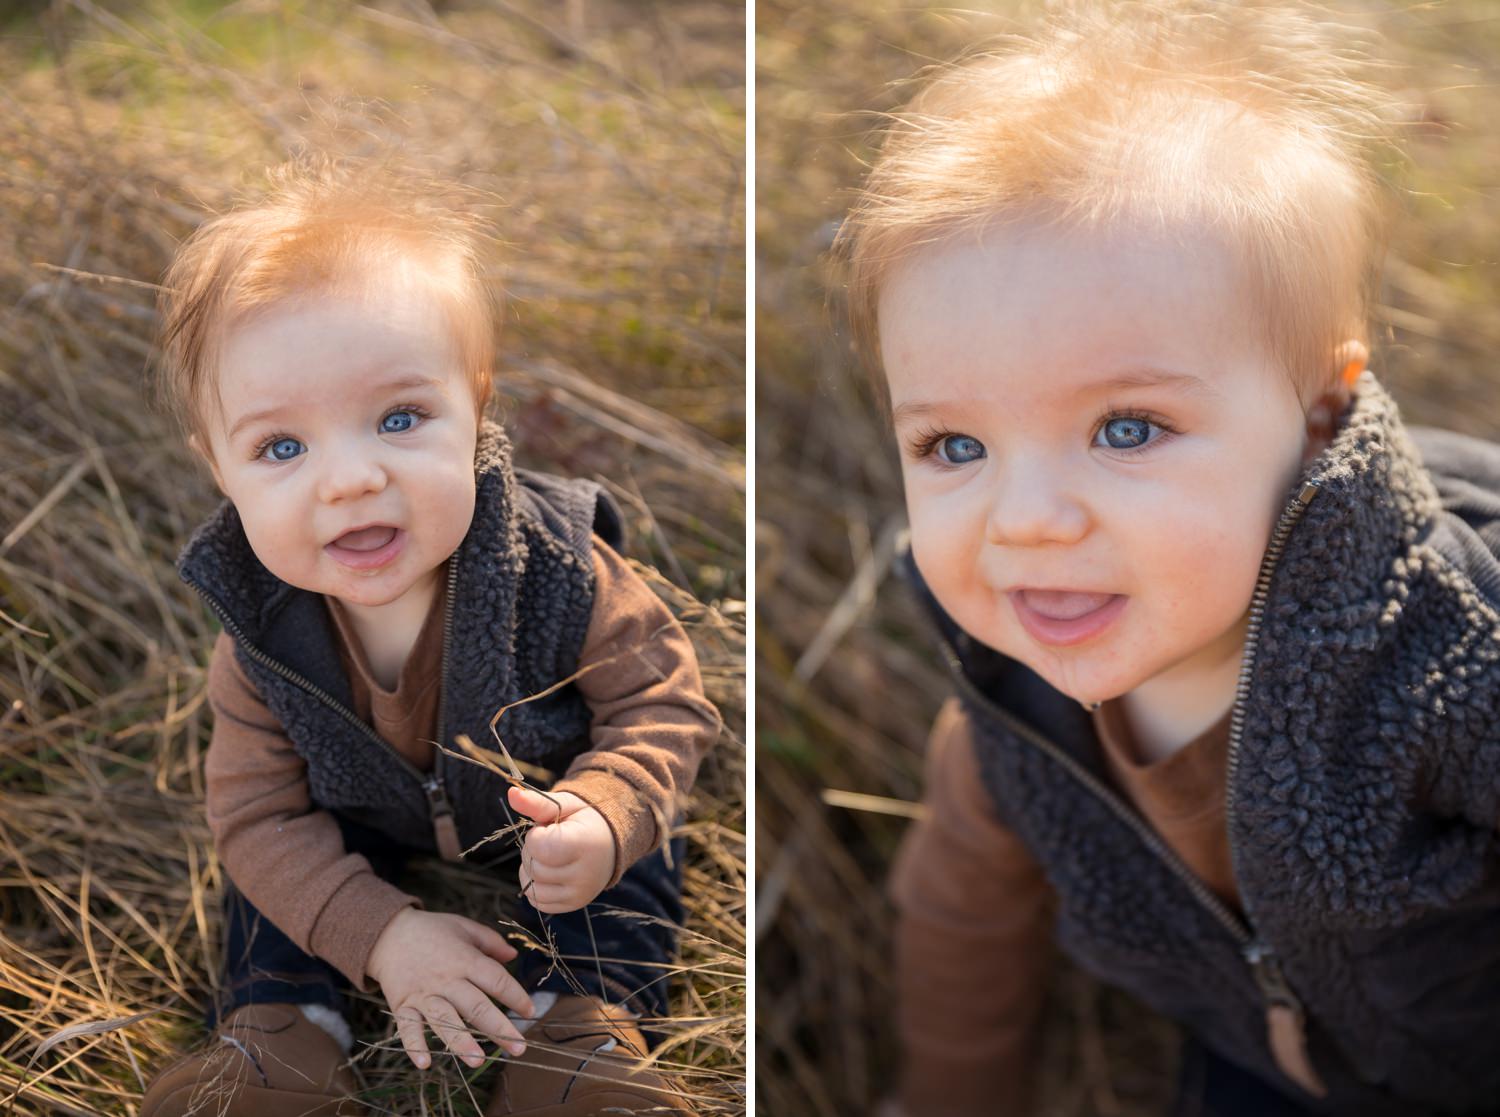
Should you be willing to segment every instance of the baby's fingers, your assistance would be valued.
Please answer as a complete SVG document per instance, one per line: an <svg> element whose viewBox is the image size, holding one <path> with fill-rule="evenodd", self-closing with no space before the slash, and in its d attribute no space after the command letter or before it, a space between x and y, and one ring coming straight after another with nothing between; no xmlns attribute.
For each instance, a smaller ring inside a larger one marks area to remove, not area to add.
<svg viewBox="0 0 1500 1117"><path fill-rule="evenodd" d="M537 863L528 863L524 866L530 879L537 885L569 886L580 882L586 877L586 867L579 861L562 867L558 867Z"/></svg>
<svg viewBox="0 0 1500 1117"><path fill-rule="evenodd" d="M473 1027L499 1044L512 1056L520 1056L525 1050L525 1042L516 1026L492 1001L491 996L504 1002L514 1002L513 1007L524 1016L530 1017L534 1009L529 999L509 975L505 975L506 983L502 983L487 974L474 981L463 995L464 1017ZM495 989L486 989L487 985L495 985Z"/></svg>
<svg viewBox="0 0 1500 1117"><path fill-rule="evenodd" d="M533 789L513 785L508 792L508 800L511 807L539 824L547 824L557 819L560 814L560 805L554 797L543 794Z"/></svg>
<svg viewBox="0 0 1500 1117"><path fill-rule="evenodd" d="M483 993L516 1012L524 1018L534 1018L535 1007L531 998L512 974L503 966L488 957L481 957L473 968L469 978L470 982ZM513 1033L513 1038L520 1039L519 1033Z"/></svg>
<svg viewBox="0 0 1500 1117"><path fill-rule="evenodd" d="M484 954L503 963L514 960L518 955L518 950L493 928L479 923L471 922L469 926L473 944Z"/></svg>
<svg viewBox="0 0 1500 1117"><path fill-rule="evenodd" d="M463 1059L471 1066L476 1067L484 1062L483 1050L460 1021L459 1016L452 1003L448 999L433 994L422 1000L422 1010L434 1032L455 1055Z"/></svg>
<svg viewBox="0 0 1500 1117"><path fill-rule="evenodd" d="M518 871L518 877L522 895L530 902L535 903L538 898L538 889L546 889L556 890L569 884L571 874L560 873L539 866L533 867L523 862Z"/></svg>
<svg viewBox="0 0 1500 1117"><path fill-rule="evenodd" d="M563 868L577 861L580 852L570 833L562 826L553 825L534 829L528 834L524 848L525 856L537 865L552 868Z"/></svg>
<svg viewBox="0 0 1500 1117"><path fill-rule="evenodd" d="M404 1050L419 1069L425 1069L431 1062L425 1035L423 1015L413 1007L404 1007L394 1012L397 1025L397 1033Z"/></svg>
<svg viewBox="0 0 1500 1117"><path fill-rule="evenodd" d="M576 910L584 904L578 889L574 886L533 882L531 889L527 893L527 898L536 910L550 914L561 914Z"/></svg>

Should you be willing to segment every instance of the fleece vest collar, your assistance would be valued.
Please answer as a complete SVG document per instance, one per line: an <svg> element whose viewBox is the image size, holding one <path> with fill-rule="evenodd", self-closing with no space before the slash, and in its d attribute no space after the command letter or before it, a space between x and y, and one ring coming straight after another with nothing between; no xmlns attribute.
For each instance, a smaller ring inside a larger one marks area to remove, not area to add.
<svg viewBox="0 0 1500 1117"><path fill-rule="evenodd" d="M1262 566L1231 723L1226 822L1245 919L1216 900L1111 787L1088 712L1022 665L978 643L956 626L927 591L908 553L903 567L933 616L974 728L983 778L1000 815L1029 845L1059 892L1058 940L1084 968L1181 1021L1215 1049L1322 1112L1377 1115L1485 1111L1500 1094L1500 1067L1483 1035L1500 1023L1500 839L1500 612L1500 447L1445 432L1407 430L1390 395L1366 372L1333 440L1292 485ZM1299 1090L1272 1053L1266 1022L1274 1009L1305 1033L1306 1055L1328 1091L1320 1100Z"/></svg>
<svg viewBox="0 0 1500 1117"><path fill-rule="evenodd" d="M470 528L448 563L437 740L451 750L459 733L498 753L489 719L508 706L496 729L513 758L559 772L587 743L589 712L572 686L526 702L574 673L593 606L592 531L618 545L621 525L618 509L595 483L512 469L509 441L500 425L486 419L481 425L475 455L476 505ZM482 767L437 752L432 772L421 772L350 710L351 689L338 654L337 638L321 596L282 582L255 557L233 504L226 500L194 533L177 560L178 574L201 595L235 640L236 657L306 763L313 802L385 831L401 842L454 856L512 821L505 803L506 783Z"/></svg>

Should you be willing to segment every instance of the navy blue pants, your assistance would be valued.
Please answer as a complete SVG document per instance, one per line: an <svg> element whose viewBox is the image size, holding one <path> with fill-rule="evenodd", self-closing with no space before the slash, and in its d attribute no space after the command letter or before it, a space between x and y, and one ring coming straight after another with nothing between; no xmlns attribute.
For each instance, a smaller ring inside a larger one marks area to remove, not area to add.
<svg viewBox="0 0 1500 1117"><path fill-rule="evenodd" d="M522 950L518 979L529 992L584 993L622 1004L647 1017L668 1015L668 977L676 946L676 928L682 924L681 879L682 839L673 839L671 865L659 849L630 867L615 887L604 892L585 909L563 914L540 914L522 898L515 919L544 945L550 941L561 960L555 966L548 951ZM224 892L224 969L219 1003L210 1009L205 1022L212 1031L221 1016L250 1003L318 1003L342 1012L347 981L330 965L303 951L251 904L226 877ZM378 875L394 880L410 851L378 832L336 814L348 850L365 855ZM490 863L492 871L515 874L518 862L513 856Z"/></svg>
<svg viewBox="0 0 1500 1117"><path fill-rule="evenodd" d="M1303 1107L1295 1100L1274 1088L1258 1077L1219 1056L1189 1036L1183 1042L1177 1096L1170 1117L1314 1117L1314 1111Z"/></svg>

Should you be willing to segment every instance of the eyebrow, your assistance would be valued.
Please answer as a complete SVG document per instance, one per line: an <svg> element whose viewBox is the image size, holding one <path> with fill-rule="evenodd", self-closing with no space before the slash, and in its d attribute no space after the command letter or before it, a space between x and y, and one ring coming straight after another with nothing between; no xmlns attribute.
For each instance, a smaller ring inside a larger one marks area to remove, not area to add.
<svg viewBox="0 0 1500 1117"><path fill-rule="evenodd" d="M440 378L428 376L406 376L380 381L370 386L372 391L388 391L408 390L426 387L441 387L443 382ZM288 405L284 407L267 408L244 415L229 430L226 441L233 441L237 434L244 428L258 422L275 418L285 410L294 410L296 405Z"/></svg>
<svg viewBox="0 0 1500 1117"><path fill-rule="evenodd" d="M1177 387L1195 394L1216 397L1222 394L1210 382L1196 375L1146 366L1123 371L1105 380L1085 384L1074 392L1074 397L1125 388L1165 386Z"/></svg>
<svg viewBox="0 0 1500 1117"><path fill-rule="evenodd" d="M1074 399L1123 389L1166 386L1176 387L1193 394L1217 398L1221 393L1209 381L1195 375L1146 366L1126 370L1104 379L1081 385L1069 395ZM954 406L966 406L961 400L948 403L906 402L894 408L892 414L892 426L899 426L904 422L929 416Z"/></svg>

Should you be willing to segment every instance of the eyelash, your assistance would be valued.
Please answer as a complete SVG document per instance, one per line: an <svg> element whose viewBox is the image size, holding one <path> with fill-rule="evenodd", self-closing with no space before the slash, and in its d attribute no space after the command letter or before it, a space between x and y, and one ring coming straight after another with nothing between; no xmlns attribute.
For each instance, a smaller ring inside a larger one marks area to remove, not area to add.
<svg viewBox="0 0 1500 1117"><path fill-rule="evenodd" d="M1159 429L1161 433L1156 439L1133 448L1107 448L1116 454L1134 455L1152 450L1175 437L1178 431L1159 417L1146 412L1127 408L1107 410L1093 426L1093 439L1107 423L1116 419L1135 419L1147 422ZM956 469L967 463L954 464L946 462L936 455L937 448L947 438L959 433L951 430L935 428L925 428L917 431L909 440L909 451L916 460L931 459L934 465L943 469Z"/></svg>
<svg viewBox="0 0 1500 1117"><path fill-rule="evenodd" d="M389 408L382 416L378 423L382 424L392 414L403 412L408 412L422 419L430 418L430 412L419 405L407 404L400 404ZM252 452L251 461L261 460L267 450L281 440L296 437L282 432L269 435L258 444ZM409 432L383 432L387 433L400 434Z"/></svg>

